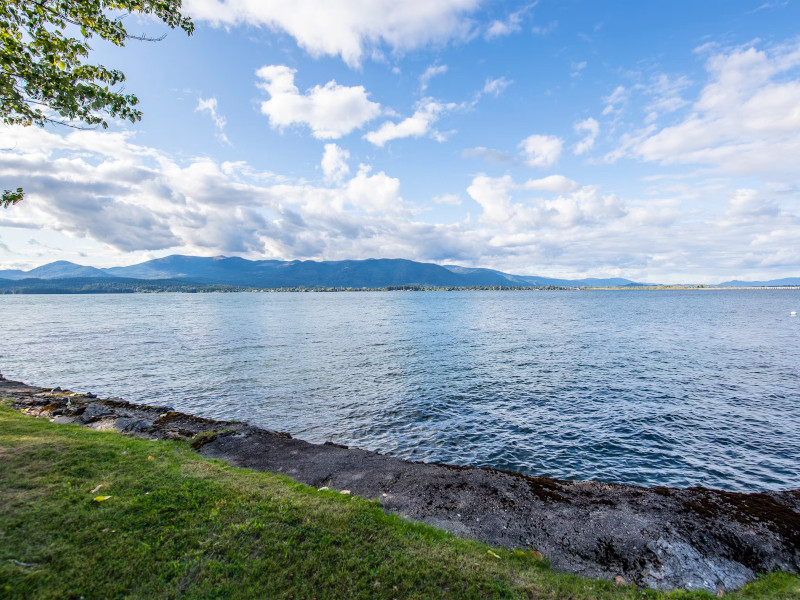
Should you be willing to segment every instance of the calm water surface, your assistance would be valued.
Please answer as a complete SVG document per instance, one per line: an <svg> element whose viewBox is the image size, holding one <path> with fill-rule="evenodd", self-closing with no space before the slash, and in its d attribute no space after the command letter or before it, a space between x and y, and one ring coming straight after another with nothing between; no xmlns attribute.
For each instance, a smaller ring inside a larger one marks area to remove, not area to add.
<svg viewBox="0 0 800 600"><path fill-rule="evenodd" d="M0 296L0 369L6 377L44 386L59 386L140 402L169 404L182 411L215 418L244 420L315 442L330 440L412 459L496 467L562 478L683 486L702 485L741 491L800 488L800 319L788 316L800 307L800 290L698 291L358 293L44 296Z"/></svg>

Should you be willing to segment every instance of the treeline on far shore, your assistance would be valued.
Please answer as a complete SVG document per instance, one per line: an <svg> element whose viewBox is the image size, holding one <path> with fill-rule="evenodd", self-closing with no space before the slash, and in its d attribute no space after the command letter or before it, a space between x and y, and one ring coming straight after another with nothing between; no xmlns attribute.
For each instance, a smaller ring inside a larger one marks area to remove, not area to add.
<svg viewBox="0 0 800 600"><path fill-rule="evenodd" d="M178 280L144 280L121 278L68 278L66 279L41 279L7 280L0 279L0 294L94 294L117 293L156 293L171 292L194 293L251 291L253 288L225 285L195 283Z"/></svg>

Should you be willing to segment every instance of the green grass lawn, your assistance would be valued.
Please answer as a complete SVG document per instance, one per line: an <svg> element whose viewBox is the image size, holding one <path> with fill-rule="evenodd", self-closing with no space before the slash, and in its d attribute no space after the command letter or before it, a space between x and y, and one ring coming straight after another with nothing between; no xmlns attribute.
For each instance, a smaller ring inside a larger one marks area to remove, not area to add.
<svg viewBox="0 0 800 600"><path fill-rule="evenodd" d="M556 573L530 554L489 547L384 513L377 503L304 486L282 476L239 469L200 457L184 443L150 441L68 426L58 426L0 407L0 598L289 598L298 599L413 598L708 598L709 594L664 594ZM774 573L733 594L732 598L800 598L800 578ZM99 496L111 496L100 503L93 499Z"/></svg>

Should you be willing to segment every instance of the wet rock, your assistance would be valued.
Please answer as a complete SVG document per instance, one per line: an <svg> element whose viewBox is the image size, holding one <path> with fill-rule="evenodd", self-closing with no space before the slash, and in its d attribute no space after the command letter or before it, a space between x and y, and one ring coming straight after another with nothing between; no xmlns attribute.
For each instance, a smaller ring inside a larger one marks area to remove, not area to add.
<svg viewBox="0 0 800 600"><path fill-rule="evenodd" d="M86 424L91 423L111 414L112 412L109 408L97 402L93 402L87 406L81 415L81 421Z"/></svg>
<svg viewBox="0 0 800 600"><path fill-rule="evenodd" d="M125 433L139 433L153 426L153 421L145 419L128 417L120 417L115 420L113 427L117 431Z"/></svg>

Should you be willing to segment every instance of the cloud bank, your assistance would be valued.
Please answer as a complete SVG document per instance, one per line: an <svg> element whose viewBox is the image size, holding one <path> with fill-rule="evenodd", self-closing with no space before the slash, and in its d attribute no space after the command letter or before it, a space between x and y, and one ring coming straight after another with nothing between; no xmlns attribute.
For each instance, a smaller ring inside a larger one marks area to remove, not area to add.
<svg viewBox="0 0 800 600"><path fill-rule="evenodd" d="M521 181L509 176L475 175L465 189L466 202L454 192L436 199L441 204L460 205L477 216L437 223L421 221L419 207L403 198L401 180L362 164L351 176L347 151L332 143L326 145L321 164L325 183L292 182L268 173L257 173L245 163L217 162L200 156L183 162L149 147L135 144L130 134L87 131L58 135L32 127L7 129L16 150L0 154L0 176L22 183L28 193L25 203L0 215L0 226L43 228L97 241L121 252L160 251L290 259L338 259L384 256L488 266L521 273L552 273L561 275L663 273L679 271L697 256L707 257L718 271L752 268L771 269L799 261L796 234L800 227L800 216L779 198L754 189L733 190L720 212L700 218L676 198L626 200L595 185L584 185L558 173Z"/></svg>
<svg viewBox="0 0 800 600"><path fill-rule="evenodd" d="M365 55L380 54L384 46L393 52L403 52L433 43L441 43L466 38L474 26L469 17L480 5L480 0L403 0L373 0L369 2L354 2L350 0L328 0L324 3L313 0L294 0L290 2L279 0L185 0L184 11L195 20L222 27L246 25L281 31L293 37L299 46L314 56L339 56L350 66L359 67Z"/></svg>

